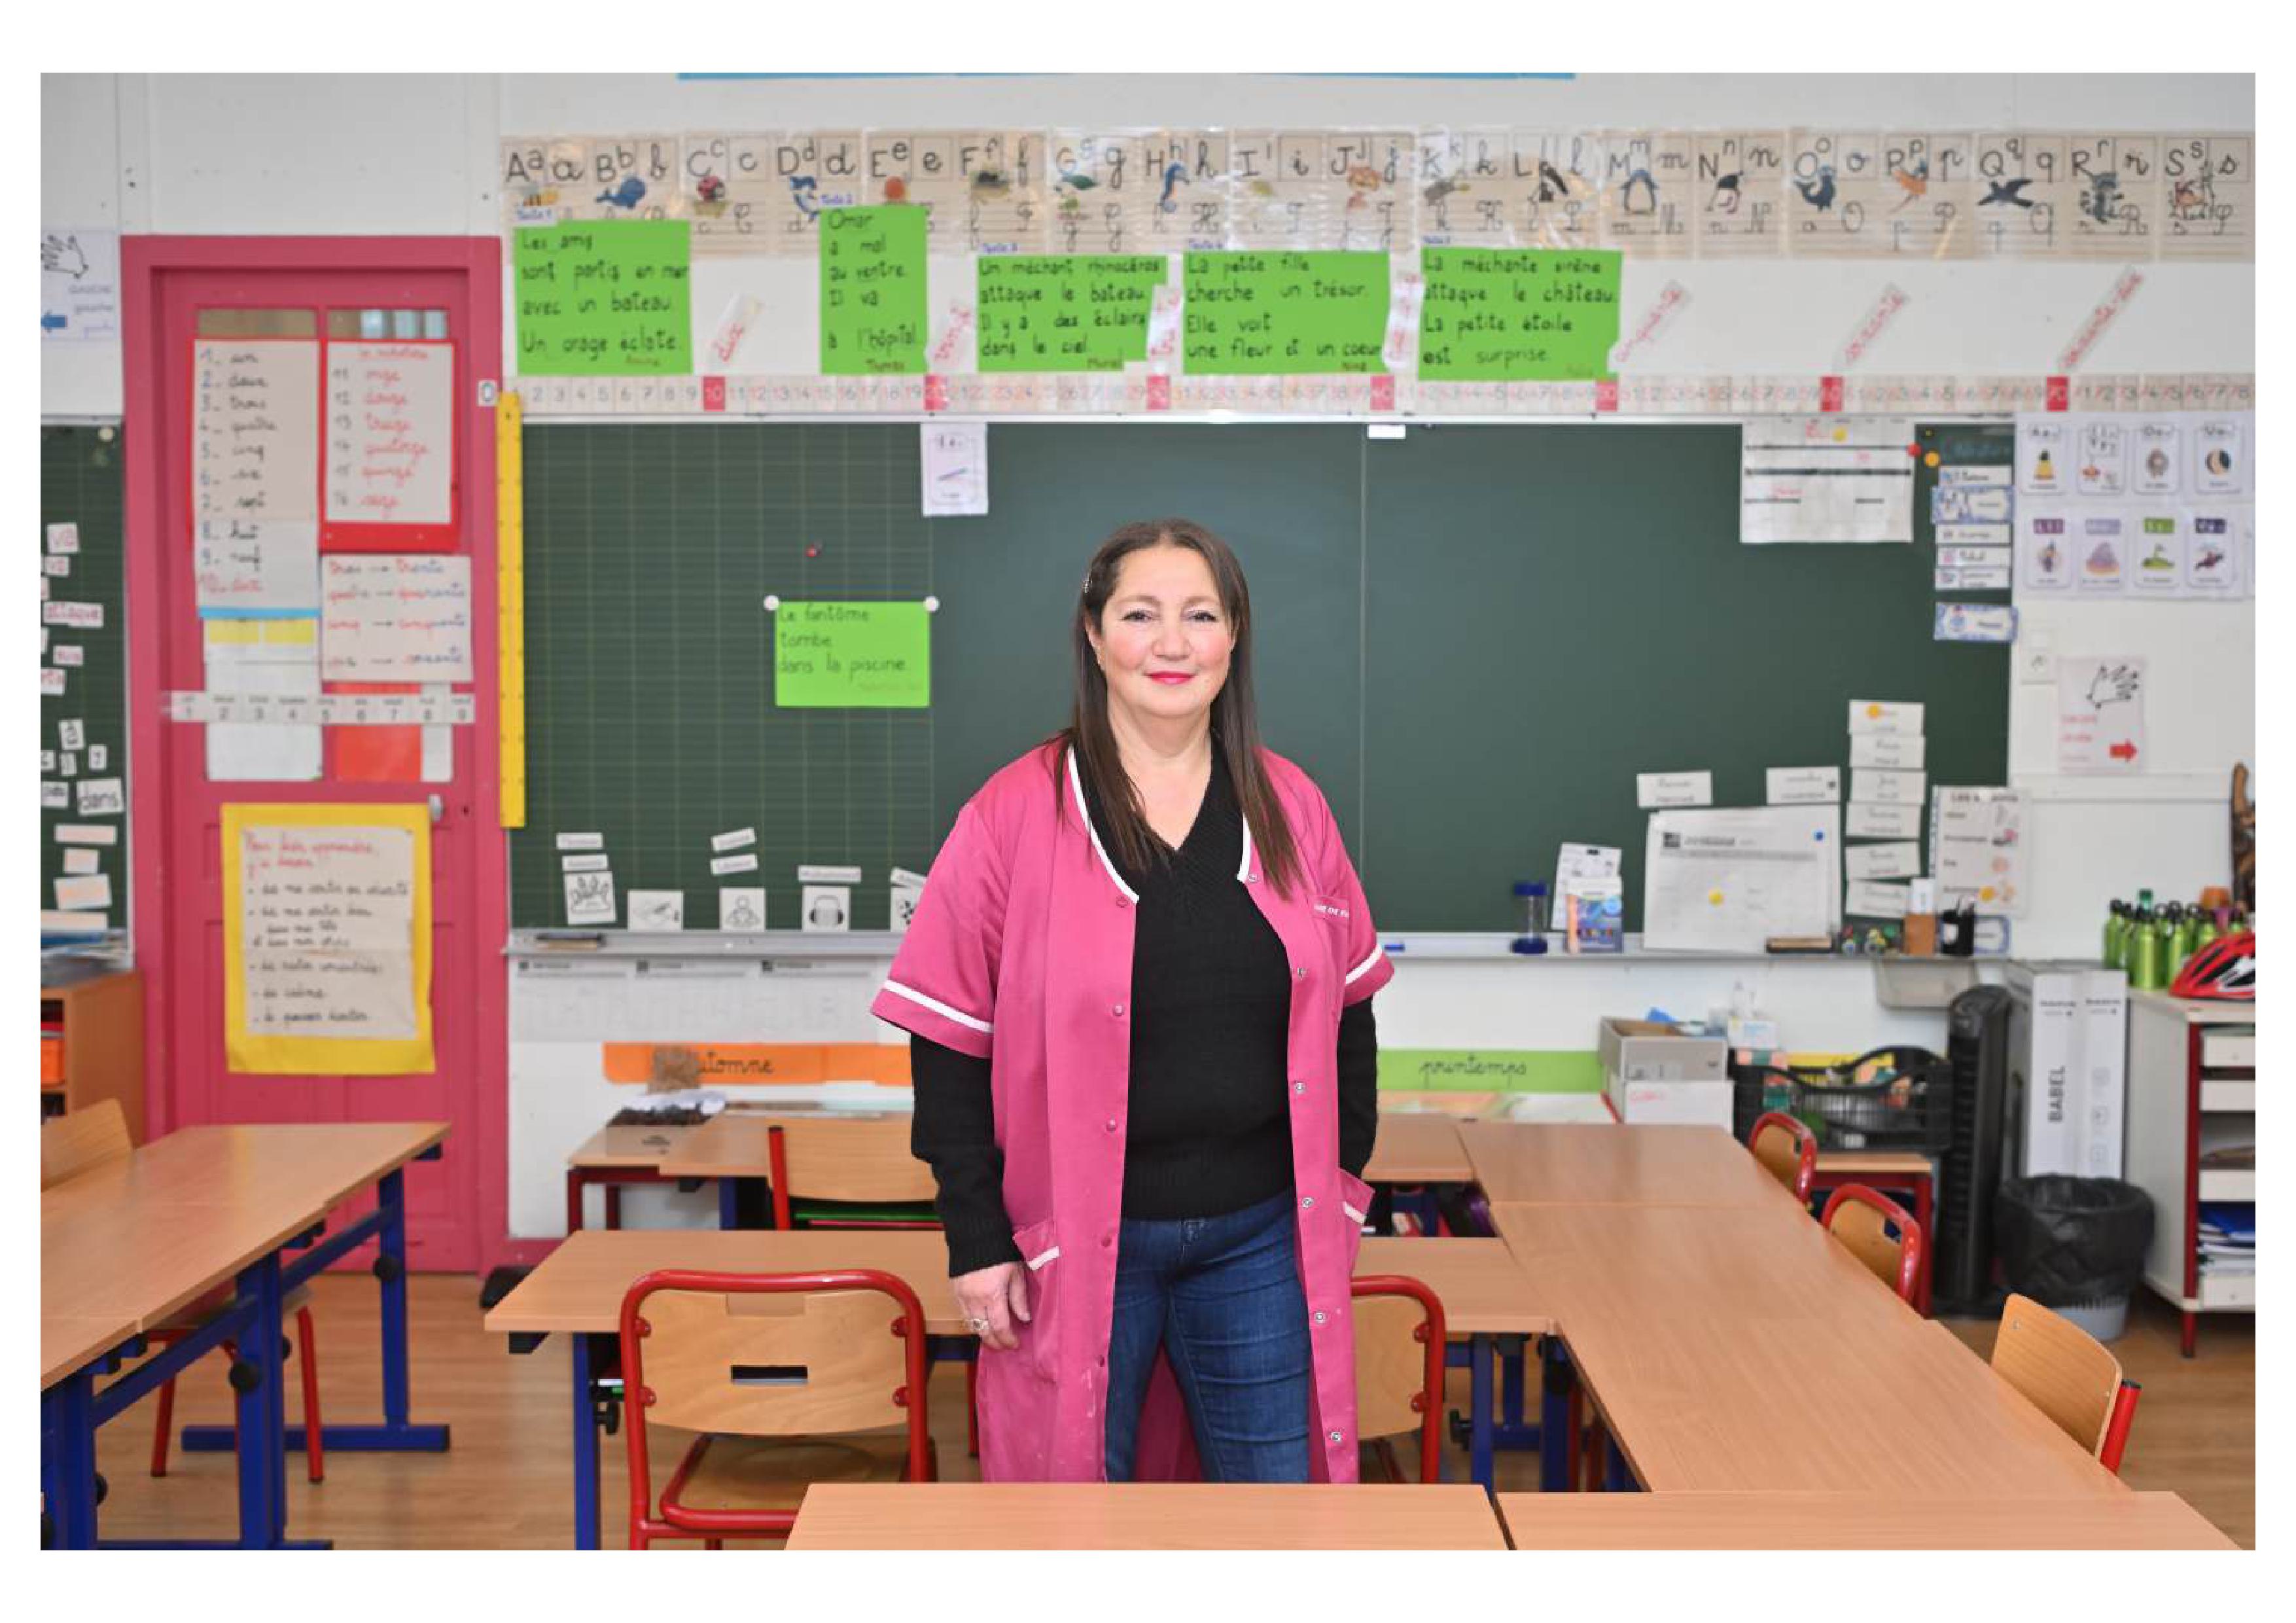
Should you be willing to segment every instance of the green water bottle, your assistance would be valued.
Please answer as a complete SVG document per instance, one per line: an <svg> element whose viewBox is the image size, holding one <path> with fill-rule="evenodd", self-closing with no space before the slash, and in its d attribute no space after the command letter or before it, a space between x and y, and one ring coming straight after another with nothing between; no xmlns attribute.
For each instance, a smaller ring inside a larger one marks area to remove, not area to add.
<svg viewBox="0 0 2296 1623"><path fill-rule="evenodd" d="M2177 923L2174 965L2170 979L2184 967L2197 949L2199 943L2200 911L2196 904L2188 907L2180 906Z"/></svg>
<svg viewBox="0 0 2296 1623"><path fill-rule="evenodd" d="M2133 930L2125 967L2130 987L2138 989L2156 989L2166 983L2161 972L2164 940L2159 922L2141 905L2136 922Z"/></svg>
<svg viewBox="0 0 2296 1623"><path fill-rule="evenodd" d="M2126 933L2124 904L2117 898L2110 902L2108 914L2103 930L2102 960L2108 968L2118 967L2119 953Z"/></svg>
<svg viewBox="0 0 2296 1623"><path fill-rule="evenodd" d="M2212 911L2203 911L2198 922L2194 950L2195 954L2210 946L2221 938L2223 933Z"/></svg>

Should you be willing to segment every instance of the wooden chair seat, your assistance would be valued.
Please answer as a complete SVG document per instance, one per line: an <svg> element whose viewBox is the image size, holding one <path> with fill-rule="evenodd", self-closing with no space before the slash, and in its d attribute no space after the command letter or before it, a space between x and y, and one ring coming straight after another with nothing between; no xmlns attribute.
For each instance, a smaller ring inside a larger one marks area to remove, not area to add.
<svg viewBox="0 0 2296 1623"><path fill-rule="evenodd" d="M908 1439L906 1427L878 1433L860 1433L825 1438L697 1437L660 1502L664 1519L676 1524L689 1512L797 1511L809 1482L900 1481L906 1473Z"/></svg>

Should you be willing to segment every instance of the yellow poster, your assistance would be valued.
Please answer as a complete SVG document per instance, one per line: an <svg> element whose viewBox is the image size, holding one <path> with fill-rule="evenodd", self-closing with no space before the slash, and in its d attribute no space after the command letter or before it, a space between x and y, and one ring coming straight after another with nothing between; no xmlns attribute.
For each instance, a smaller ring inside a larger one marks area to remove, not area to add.
<svg viewBox="0 0 2296 1623"><path fill-rule="evenodd" d="M236 1071L270 1074L399 1075L435 1070L431 1007L431 898L428 810L424 805L226 804L222 812L227 1062Z"/></svg>

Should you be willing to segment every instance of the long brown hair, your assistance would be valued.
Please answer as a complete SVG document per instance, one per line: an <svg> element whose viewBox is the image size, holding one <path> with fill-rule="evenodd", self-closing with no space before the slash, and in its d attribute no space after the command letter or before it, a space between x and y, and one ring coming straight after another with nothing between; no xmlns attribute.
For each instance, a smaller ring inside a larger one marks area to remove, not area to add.
<svg viewBox="0 0 2296 1623"><path fill-rule="evenodd" d="M1113 593L1123 560L1133 552L1157 545L1181 546L1195 552L1206 561L1234 635L1228 675L1212 706L1211 727L1222 748L1236 801L1246 821L1259 863L1279 890L1288 894L1300 868L1296 847L1264 764L1252 680L1250 598L1243 572L1230 546L1203 526L1177 518L1126 524L1111 533L1094 555L1083 580L1072 628L1074 699L1071 725L1047 743L1075 749L1080 775L1103 810L1118 855L1136 872L1144 870L1163 853L1148 823L1136 789L1125 771L1108 716L1108 682L1097 661L1091 636ZM1048 759L1065 805L1061 750L1052 750Z"/></svg>

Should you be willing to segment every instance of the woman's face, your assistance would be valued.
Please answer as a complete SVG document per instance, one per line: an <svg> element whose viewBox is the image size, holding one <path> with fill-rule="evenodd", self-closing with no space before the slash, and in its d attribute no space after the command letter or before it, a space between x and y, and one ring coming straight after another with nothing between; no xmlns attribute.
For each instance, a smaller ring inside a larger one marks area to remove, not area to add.
<svg viewBox="0 0 2296 1623"><path fill-rule="evenodd" d="M1094 640L1112 702L1144 718L1168 724L1207 713L1226 679L1234 635L1207 560L1190 547L1156 545L1134 551L1124 558Z"/></svg>

